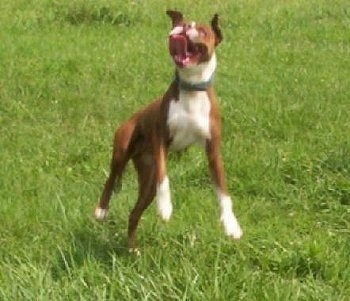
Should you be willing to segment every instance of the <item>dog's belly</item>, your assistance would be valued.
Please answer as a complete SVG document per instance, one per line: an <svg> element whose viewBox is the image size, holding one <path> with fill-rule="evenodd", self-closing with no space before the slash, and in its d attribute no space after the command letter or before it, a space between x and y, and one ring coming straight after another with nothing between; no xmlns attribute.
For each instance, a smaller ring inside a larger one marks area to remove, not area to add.
<svg viewBox="0 0 350 301"><path fill-rule="evenodd" d="M170 150L178 151L187 147L195 143L198 143L204 145L205 140L210 138L210 124L209 120L210 108L210 102L207 93L203 91L197 92L184 92L180 91L179 100L172 100L170 103L167 122L171 139Z"/></svg>

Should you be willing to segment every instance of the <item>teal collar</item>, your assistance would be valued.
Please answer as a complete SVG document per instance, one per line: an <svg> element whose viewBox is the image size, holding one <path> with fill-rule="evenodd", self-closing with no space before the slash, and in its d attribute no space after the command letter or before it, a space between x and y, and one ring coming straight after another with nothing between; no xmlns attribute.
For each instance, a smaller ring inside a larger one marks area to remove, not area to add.
<svg viewBox="0 0 350 301"><path fill-rule="evenodd" d="M174 81L177 85L178 83L179 88L186 91L205 91L209 88L208 87L212 85L214 78L214 72L211 76L207 81L205 81L198 83L194 84L181 80L178 74L178 72L175 72Z"/></svg>

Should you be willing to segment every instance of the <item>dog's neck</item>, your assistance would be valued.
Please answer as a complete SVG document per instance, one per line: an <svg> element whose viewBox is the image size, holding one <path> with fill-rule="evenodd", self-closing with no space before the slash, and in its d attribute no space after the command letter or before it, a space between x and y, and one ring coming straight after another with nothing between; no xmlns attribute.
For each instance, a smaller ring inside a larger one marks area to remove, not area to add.
<svg viewBox="0 0 350 301"><path fill-rule="evenodd" d="M177 68L175 74L175 81L178 85L180 89L187 91L204 91L211 85L213 81L217 63L216 56L214 52L208 62L204 62L196 66L188 68Z"/></svg>
<svg viewBox="0 0 350 301"><path fill-rule="evenodd" d="M208 87L212 85L214 78L214 72L211 76L207 81L204 81L196 83L190 83L182 80L179 75L178 72L175 72L174 81L178 86L180 90L189 91L205 91L209 88Z"/></svg>

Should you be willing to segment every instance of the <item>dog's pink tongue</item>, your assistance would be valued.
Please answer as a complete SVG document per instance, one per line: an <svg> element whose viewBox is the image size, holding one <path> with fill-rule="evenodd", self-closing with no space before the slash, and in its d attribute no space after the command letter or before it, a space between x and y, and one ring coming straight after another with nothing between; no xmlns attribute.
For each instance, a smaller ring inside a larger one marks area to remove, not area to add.
<svg viewBox="0 0 350 301"><path fill-rule="evenodd" d="M169 50L171 55L176 59L182 59L186 57L187 47L187 42L186 37L185 37L182 35L171 35L169 39Z"/></svg>

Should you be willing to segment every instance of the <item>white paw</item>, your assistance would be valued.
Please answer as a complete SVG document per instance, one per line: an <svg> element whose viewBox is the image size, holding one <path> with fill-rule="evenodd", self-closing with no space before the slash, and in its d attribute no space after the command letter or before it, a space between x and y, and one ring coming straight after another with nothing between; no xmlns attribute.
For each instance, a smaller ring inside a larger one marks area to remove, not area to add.
<svg viewBox="0 0 350 301"><path fill-rule="evenodd" d="M223 224L227 236L228 236L234 239L240 239L243 234L243 232L236 218L233 213L226 213L221 215L221 220Z"/></svg>
<svg viewBox="0 0 350 301"><path fill-rule="evenodd" d="M169 181L167 177L165 177L163 181L157 188L157 211L159 215L164 221L168 221L170 219L172 212L173 209L171 201L170 190L169 185Z"/></svg>
<svg viewBox="0 0 350 301"><path fill-rule="evenodd" d="M107 217L108 209L103 209L99 207L98 206L95 210L95 218L100 221L104 220Z"/></svg>
<svg viewBox="0 0 350 301"><path fill-rule="evenodd" d="M129 254L132 254L137 256L141 256L141 253L139 249L137 248L129 248Z"/></svg>
<svg viewBox="0 0 350 301"><path fill-rule="evenodd" d="M169 221L172 214L172 210L173 210L172 204L170 200L170 199L165 201L163 200L158 201L158 207L157 205L158 211L158 215L165 221Z"/></svg>

